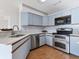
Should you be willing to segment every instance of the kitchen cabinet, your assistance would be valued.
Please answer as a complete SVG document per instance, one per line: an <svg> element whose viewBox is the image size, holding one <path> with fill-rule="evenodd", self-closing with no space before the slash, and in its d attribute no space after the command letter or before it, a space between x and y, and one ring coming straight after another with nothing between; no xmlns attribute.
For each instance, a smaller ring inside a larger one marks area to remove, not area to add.
<svg viewBox="0 0 79 59"><path fill-rule="evenodd" d="M25 38L21 41L17 43L12 46L13 49L12 50L14 51L12 55L12 59L26 59L26 57L28 54L31 48L31 41L30 37L26 38ZM17 49L17 47L18 47L18 48ZM15 52L15 50L16 50L16 51Z"/></svg>
<svg viewBox="0 0 79 59"><path fill-rule="evenodd" d="M53 46L53 35L51 34L47 34L46 37L46 44L50 46Z"/></svg>
<svg viewBox="0 0 79 59"><path fill-rule="evenodd" d="M21 12L21 25L28 25L28 12Z"/></svg>
<svg viewBox="0 0 79 59"><path fill-rule="evenodd" d="M70 36L70 53L75 55L79 56L79 36Z"/></svg>
<svg viewBox="0 0 79 59"><path fill-rule="evenodd" d="M46 35L44 34L40 34L39 36L40 46L44 45L45 43L46 45Z"/></svg>
<svg viewBox="0 0 79 59"><path fill-rule="evenodd" d="M79 23L79 8L76 8L71 10L72 20L72 24L76 24Z"/></svg>
<svg viewBox="0 0 79 59"><path fill-rule="evenodd" d="M31 13L29 13L29 23L28 21L29 25L42 25L42 21L43 17L42 16Z"/></svg>
<svg viewBox="0 0 79 59"><path fill-rule="evenodd" d="M49 25L49 21L48 23L49 19L47 16L43 16L43 24L42 22L43 26L45 26Z"/></svg>
<svg viewBox="0 0 79 59"><path fill-rule="evenodd" d="M27 12L21 12L21 25L31 25L35 26L33 25L38 26L49 26L54 25L54 22L53 17L49 16L42 16L31 13Z"/></svg>
<svg viewBox="0 0 79 59"><path fill-rule="evenodd" d="M43 16L43 20L42 25L45 26L49 26L53 25L52 17L48 16Z"/></svg>
<svg viewBox="0 0 79 59"><path fill-rule="evenodd" d="M21 12L21 25L30 25L41 26L42 25L42 21L43 17L42 16L31 13L27 12Z"/></svg>
<svg viewBox="0 0 79 59"><path fill-rule="evenodd" d="M53 46L53 35L51 34L40 34L39 38L40 36L40 46L44 45L45 44L50 45L48 46Z"/></svg>
<svg viewBox="0 0 79 59"><path fill-rule="evenodd" d="M47 17L49 17L49 25L54 25L54 21L55 23L53 16L51 15Z"/></svg>

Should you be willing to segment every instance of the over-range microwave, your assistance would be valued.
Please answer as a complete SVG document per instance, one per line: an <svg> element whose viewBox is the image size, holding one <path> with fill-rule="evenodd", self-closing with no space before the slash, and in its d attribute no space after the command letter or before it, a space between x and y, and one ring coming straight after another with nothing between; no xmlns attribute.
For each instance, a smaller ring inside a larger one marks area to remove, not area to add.
<svg viewBox="0 0 79 59"><path fill-rule="evenodd" d="M55 25L62 25L67 24L71 24L71 15L67 15L69 16L66 16L55 18Z"/></svg>

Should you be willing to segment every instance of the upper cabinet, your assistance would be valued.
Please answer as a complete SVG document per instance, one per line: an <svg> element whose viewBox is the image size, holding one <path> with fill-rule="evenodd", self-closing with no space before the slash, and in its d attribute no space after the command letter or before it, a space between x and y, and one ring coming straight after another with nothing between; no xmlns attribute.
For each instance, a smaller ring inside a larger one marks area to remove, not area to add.
<svg viewBox="0 0 79 59"><path fill-rule="evenodd" d="M21 12L21 25L28 25L28 13L26 12Z"/></svg>
<svg viewBox="0 0 79 59"><path fill-rule="evenodd" d="M43 16L43 18L42 25L45 26L49 25L49 17L47 16Z"/></svg>
<svg viewBox="0 0 79 59"><path fill-rule="evenodd" d="M71 10L72 18L72 24L76 24L79 23L79 8L76 8Z"/></svg>
<svg viewBox="0 0 79 59"><path fill-rule="evenodd" d="M53 22L55 21L53 21L51 16L43 16L43 18L42 25L45 26L50 26L55 24Z"/></svg>
<svg viewBox="0 0 79 59"><path fill-rule="evenodd" d="M55 21L52 21L52 17L48 16L42 16L35 14L27 12L21 12L21 25L25 25L38 26L50 26L55 24L53 22Z"/></svg>
<svg viewBox="0 0 79 59"><path fill-rule="evenodd" d="M28 17L29 20L28 21L29 25L42 25L42 22L43 16L38 15L31 13L27 13L29 14Z"/></svg>
<svg viewBox="0 0 79 59"><path fill-rule="evenodd" d="M42 16L31 13L25 12L21 12L21 25L36 25L34 26L39 25L37 26L42 25L42 19L43 17Z"/></svg>

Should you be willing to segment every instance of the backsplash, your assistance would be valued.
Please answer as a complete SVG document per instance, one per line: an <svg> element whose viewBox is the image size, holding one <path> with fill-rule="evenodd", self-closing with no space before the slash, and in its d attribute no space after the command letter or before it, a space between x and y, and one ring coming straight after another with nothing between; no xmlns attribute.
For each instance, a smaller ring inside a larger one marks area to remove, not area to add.
<svg viewBox="0 0 79 59"><path fill-rule="evenodd" d="M59 28L72 28L73 29L73 33L76 34L78 33L79 35L79 25L60 25L58 26L48 27L44 28L49 31L47 32L53 33L51 32L56 32L56 29Z"/></svg>
<svg viewBox="0 0 79 59"><path fill-rule="evenodd" d="M30 26L22 26L22 31L29 32L40 32L45 28L42 27Z"/></svg>

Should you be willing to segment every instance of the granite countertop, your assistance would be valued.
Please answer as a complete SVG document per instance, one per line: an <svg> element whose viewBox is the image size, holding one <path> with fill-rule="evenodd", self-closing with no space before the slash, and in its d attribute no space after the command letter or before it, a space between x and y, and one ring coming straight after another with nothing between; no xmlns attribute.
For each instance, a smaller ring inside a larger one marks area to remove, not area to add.
<svg viewBox="0 0 79 59"><path fill-rule="evenodd" d="M0 37L0 44L11 45L17 41L23 39L23 38L32 34L39 34L41 32L36 32L32 33L34 32L30 32L25 34L24 32L25 35L24 36L16 37L9 37L11 36L4 37L6 36Z"/></svg>

